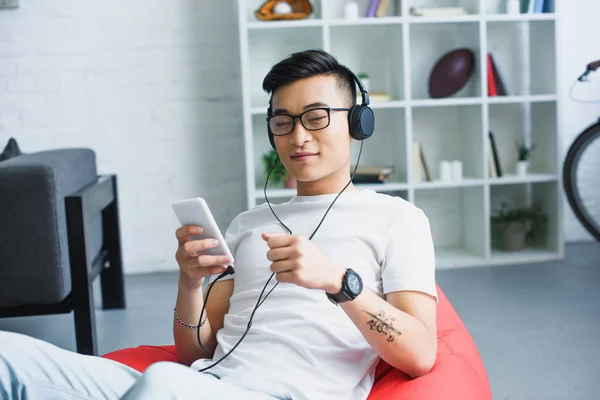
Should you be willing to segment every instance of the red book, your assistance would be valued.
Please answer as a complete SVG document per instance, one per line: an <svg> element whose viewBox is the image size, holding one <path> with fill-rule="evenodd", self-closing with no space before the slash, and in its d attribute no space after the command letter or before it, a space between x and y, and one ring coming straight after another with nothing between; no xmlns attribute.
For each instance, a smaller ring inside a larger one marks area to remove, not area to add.
<svg viewBox="0 0 600 400"><path fill-rule="evenodd" d="M488 96L491 97L497 96L497 90L492 60L490 55L488 52L487 57L487 65L488 87Z"/></svg>

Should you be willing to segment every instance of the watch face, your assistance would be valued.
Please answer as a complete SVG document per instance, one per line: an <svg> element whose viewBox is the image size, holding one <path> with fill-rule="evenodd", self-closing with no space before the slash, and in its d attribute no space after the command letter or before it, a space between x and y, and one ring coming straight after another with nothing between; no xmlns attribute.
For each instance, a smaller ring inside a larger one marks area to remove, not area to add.
<svg viewBox="0 0 600 400"><path fill-rule="evenodd" d="M361 292L362 286L360 279L357 275L353 273L349 273L347 277L347 283L348 287L352 293L357 295Z"/></svg>

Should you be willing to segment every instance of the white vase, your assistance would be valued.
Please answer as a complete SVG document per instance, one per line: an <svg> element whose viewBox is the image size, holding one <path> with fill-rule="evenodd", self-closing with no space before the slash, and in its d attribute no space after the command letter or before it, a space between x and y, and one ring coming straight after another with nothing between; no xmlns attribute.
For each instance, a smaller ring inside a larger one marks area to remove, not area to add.
<svg viewBox="0 0 600 400"><path fill-rule="evenodd" d="M529 166L529 162L527 161L519 161L517 162L516 171L518 176L526 176L528 173Z"/></svg>
<svg viewBox="0 0 600 400"><path fill-rule="evenodd" d="M354 2L351 2L346 4L344 10L345 18L347 19L351 19L351 20L359 18L359 8L358 3Z"/></svg>
<svg viewBox="0 0 600 400"><path fill-rule="evenodd" d="M507 0L506 9L507 7L507 14L513 15L518 14L520 14L520 10L521 6L519 0Z"/></svg>

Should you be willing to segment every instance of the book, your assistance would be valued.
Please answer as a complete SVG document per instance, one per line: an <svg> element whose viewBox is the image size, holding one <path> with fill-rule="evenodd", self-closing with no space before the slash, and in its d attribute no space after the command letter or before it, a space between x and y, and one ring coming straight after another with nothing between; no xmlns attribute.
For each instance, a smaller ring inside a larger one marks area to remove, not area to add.
<svg viewBox="0 0 600 400"><path fill-rule="evenodd" d="M463 7L432 7L428 8L424 7L411 7L409 11L412 16L437 17L443 17L462 16L468 14Z"/></svg>
<svg viewBox="0 0 600 400"><path fill-rule="evenodd" d="M493 69L492 60L490 55L488 52L487 57L487 72L488 92L488 96L490 97L494 97L498 95L497 90L495 78Z"/></svg>
<svg viewBox="0 0 600 400"><path fill-rule="evenodd" d="M489 139L491 144L492 152L496 174L498 177L502 177L503 175L496 144L494 135L492 131L490 131L488 135L489 135Z"/></svg>
<svg viewBox="0 0 600 400"><path fill-rule="evenodd" d="M379 4L379 0L369 0L369 3L367 8L366 11L365 17L375 17Z"/></svg>
<svg viewBox="0 0 600 400"><path fill-rule="evenodd" d="M489 176L490 178L494 178L498 177L497 171L495 165L492 142L491 143L491 139L488 135L488 158L489 172Z"/></svg>
<svg viewBox="0 0 600 400"><path fill-rule="evenodd" d="M387 13L389 6L390 0L379 0L379 4L376 11L376 17L385 17Z"/></svg>
<svg viewBox="0 0 600 400"><path fill-rule="evenodd" d="M371 165L369 166L360 166L357 168L353 178L353 183L385 183L393 171L393 166L381 166ZM353 172L355 167L351 165L351 173Z"/></svg>
<svg viewBox="0 0 600 400"><path fill-rule="evenodd" d="M392 100L391 96L383 92L369 92L369 99L371 104L376 103L387 102ZM357 103L361 105L362 99L362 95L359 93L357 93Z"/></svg>
<svg viewBox="0 0 600 400"><path fill-rule="evenodd" d="M542 13L544 8L544 0L535 0L534 14L535 13Z"/></svg>
<svg viewBox="0 0 600 400"><path fill-rule="evenodd" d="M411 179L413 183L418 183L422 181L421 170L421 144L417 141L413 141L412 145L411 158Z"/></svg>
<svg viewBox="0 0 600 400"><path fill-rule="evenodd" d="M554 13L555 7L554 2L556 1L554 0L545 0L542 13Z"/></svg>
<svg viewBox="0 0 600 400"><path fill-rule="evenodd" d="M498 64L497 59L492 53L488 53L492 63L492 68L498 96L504 96L508 95L508 90L506 82L505 75L501 71Z"/></svg>
<svg viewBox="0 0 600 400"><path fill-rule="evenodd" d="M432 178L429 166L426 159L422 144L421 146L420 144L420 161L422 165L423 171L425 175L425 180L428 181L432 181Z"/></svg>

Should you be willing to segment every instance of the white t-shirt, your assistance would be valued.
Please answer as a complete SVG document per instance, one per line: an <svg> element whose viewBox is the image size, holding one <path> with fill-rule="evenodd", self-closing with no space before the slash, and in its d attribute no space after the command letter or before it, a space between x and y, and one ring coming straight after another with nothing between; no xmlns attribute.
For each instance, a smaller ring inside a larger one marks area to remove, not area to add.
<svg viewBox="0 0 600 400"><path fill-rule="evenodd" d="M266 391L282 397L288 394L293 400L316 399L366 399L374 383L374 373L379 357L341 307L334 305L322 290L311 290L288 283L279 283L255 314L252 325L246 337L229 356L208 371L248 387ZM320 250L334 261L359 273L363 281L364 290L371 290L381 297L390 292L406 290L425 292L437 298L433 244L428 219L421 210L401 198L366 190L345 192L340 195L312 240ZM230 300L229 312L224 316L224 327L217 332L217 345L213 359L199 359L191 367L200 370L218 360L236 344L244 332L262 289L271 275L270 262L266 257L268 246L261 236L263 232L287 232L276 219L267 205L263 204L236 216L226 231L225 238L235 259L235 274L222 279L234 279L234 290ZM272 206L276 214L292 232L309 238L337 194L295 196L289 202ZM274 276L266 289L265 295L277 282Z"/></svg>

